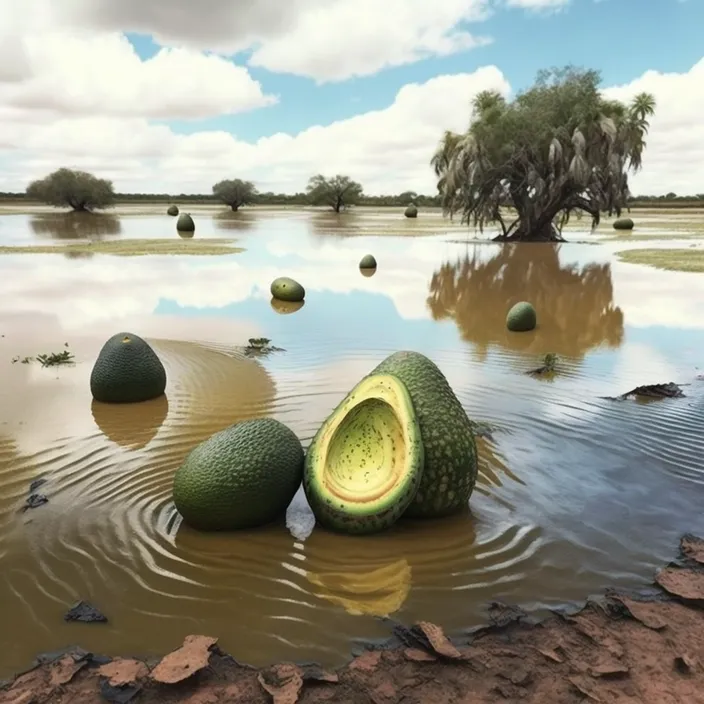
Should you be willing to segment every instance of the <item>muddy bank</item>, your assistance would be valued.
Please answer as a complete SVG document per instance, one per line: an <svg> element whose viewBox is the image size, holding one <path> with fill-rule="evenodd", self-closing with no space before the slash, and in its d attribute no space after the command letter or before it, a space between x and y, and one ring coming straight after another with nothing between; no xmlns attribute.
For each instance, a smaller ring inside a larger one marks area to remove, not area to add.
<svg viewBox="0 0 704 704"><path fill-rule="evenodd" d="M245 704L315 704L328 701L344 704L421 704L459 704L504 702L553 703L603 702L610 704L704 704L704 541L691 535L682 537L679 558L657 573L652 588L637 594L611 592L573 613L556 613L542 622L532 622L521 609L500 604L490 604L487 625L451 642L439 627L423 621L410 628L390 622L393 635L387 643L365 650L338 671L327 671L314 664L281 663L264 669L251 668L218 649L216 638L198 635L188 636L181 647L164 657L151 660L102 657L74 647L62 653L40 656L32 668L0 690L0 704L29 704L83 702L188 702L192 704L240 703Z"/></svg>

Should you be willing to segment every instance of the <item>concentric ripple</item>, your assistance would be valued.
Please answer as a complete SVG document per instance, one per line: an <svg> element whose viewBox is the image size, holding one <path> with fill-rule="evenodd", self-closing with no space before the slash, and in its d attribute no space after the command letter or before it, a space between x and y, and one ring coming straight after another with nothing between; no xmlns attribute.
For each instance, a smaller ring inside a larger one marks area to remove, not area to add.
<svg viewBox="0 0 704 704"><path fill-rule="evenodd" d="M539 608L580 599L611 584L635 584L671 553L678 532L699 529L704 450L703 383L686 390L690 398L647 405L601 399L628 389L631 380L567 358L554 380L522 374L535 362L532 356L496 348L480 361L462 347L433 352L471 418L486 424L487 432L478 438L480 478L467 514L439 521L404 521L385 534L356 538L335 535L316 527L301 491L294 500L286 522L236 534L199 534L182 525L170 499L173 473L191 448L217 430L244 419L271 414L291 426L306 444L326 416L360 378L396 349L382 340L370 349L349 333L332 339L321 331L319 337L276 339L288 352L259 361L224 347L162 340L151 341L168 369L167 397L132 410L91 405L85 369L67 373L42 412L0 434L0 651L4 653L0 675L26 664L34 654L80 640L82 646L109 653L161 653L176 646L188 632L211 633L242 660L262 664L278 658L314 659L333 665L348 654L351 640L385 635L387 629L372 617L391 615L403 621L431 620L453 629L483 622L486 602L501 599ZM106 627L79 629L62 621L63 612L77 599L88 599L111 619ZM32 481L41 477L48 504L21 512ZM48 417L59 418L54 431L39 426Z"/></svg>

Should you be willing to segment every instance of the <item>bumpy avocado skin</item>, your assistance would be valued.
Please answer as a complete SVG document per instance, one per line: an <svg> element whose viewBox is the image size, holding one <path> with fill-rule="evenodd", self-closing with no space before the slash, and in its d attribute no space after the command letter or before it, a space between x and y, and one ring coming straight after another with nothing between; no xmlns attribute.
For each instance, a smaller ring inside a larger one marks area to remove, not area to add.
<svg viewBox="0 0 704 704"><path fill-rule="evenodd" d="M403 515L413 518L437 518L454 514L466 509L475 486L478 472L478 460L476 442L472 423L441 370L428 358L419 353L411 351L399 351L389 356L373 370L371 374L391 374L399 378L407 388L418 418L424 449L424 468L418 491Z"/></svg>
<svg viewBox="0 0 704 704"><path fill-rule="evenodd" d="M321 426L311 442L306 453L303 484L305 495L317 520L328 529L351 535L373 534L386 530L396 523L405 512L417 493L420 486L424 469L424 449L418 419L408 390L400 379L392 377L393 383L399 386L399 406L395 410L399 419L406 427L409 441L405 448L408 461L408 470L401 485L393 492L366 506L356 515L326 491L319 478L327 457L320 447L320 440L328 424L342 413L346 413L350 402L360 391L360 387L371 379L370 375L361 380L340 403ZM374 442L372 437L359 437L359 443Z"/></svg>
<svg viewBox="0 0 704 704"><path fill-rule="evenodd" d="M525 332L532 331L537 326L537 314L532 304L528 302L523 301L516 304L508 311L506 321L507 329L512 332Z"/></svg>
<svg viewBox="0 0 704 704"><path fill-rule="evenodd" d="M148 343L140 337L128 332L121 332L111 337L102 348L91 372L90 383L91 392L94 400L106 403L133 403L147 401L158 397L165 393L167 379L166 371L160 359Z"/></svg>
<svg viewBox="0 0 704 704"><path fill-rule="evenodd" d="M225 531L257 527L271 522L283 515L301 484L304 458L304 452L299 439L291 429L275 419L263 418L239 422L213 435L192 450L174 475L173 496L175 505L187 525L200 531Z"/></svg>

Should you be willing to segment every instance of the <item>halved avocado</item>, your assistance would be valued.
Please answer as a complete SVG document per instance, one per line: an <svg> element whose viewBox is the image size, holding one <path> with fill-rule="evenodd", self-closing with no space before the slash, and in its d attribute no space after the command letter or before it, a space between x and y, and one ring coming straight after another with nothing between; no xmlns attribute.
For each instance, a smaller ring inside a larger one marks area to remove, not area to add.
<svg viewBox="0 0 704 704"><path fill-rule="evenodd" d="M418 418L407 388L397 377L387 374L367 376L350 392L318 430L307 451L304 470L304 491L317 520L326 528L350 534L367 534L381 531L390 527L399 519L416 495L422 476L424 464L424 450Z"/></svg>

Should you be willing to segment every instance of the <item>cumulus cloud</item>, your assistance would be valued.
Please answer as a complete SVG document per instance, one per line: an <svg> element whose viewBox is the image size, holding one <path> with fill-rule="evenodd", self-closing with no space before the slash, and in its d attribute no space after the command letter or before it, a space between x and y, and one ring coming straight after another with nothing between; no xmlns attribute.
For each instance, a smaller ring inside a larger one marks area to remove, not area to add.
<svg viewBox="0 0 704 704"><path fill-rule="evenodd" d="M185 46L227 54L251 50L250 64L274 71L309 76L321 81L340 80L357 75L368 75L388 66L402 65L429 56L443 56L487 43L488 38L472 36L463 25L485 19L489 13L489 0L440 0L430 3L425 0L319 0L252 0L236 3L229 0L211 0L198 4L185 0L172 0L168 3L146 3L141 0L125 0L119 3L108 0L53 0L50 11L59 25L88 27L110 32L140 32L153 35L158 42L168 46Z"/></svg>
<svg viewBox="0 0 704 704"><path fill-rule="evenodd" d="M628 84L608 88L604 91L607 96L623 100L629 100L638 93L645 91L653 94L657 102L656 112L652 119L644 160L644 170L633 179L633 190L638 193L660 194L671 191L684 195L704 192L704 123L701 119L704 108L704 57L685 73L662 73L654 70L648 71Z"/></svg>
<svg viewBox="0 0 704 704"><path fill-rule="evenodd" d="M0 172L0 190L20 190L31 180L54 168L67 165L91 170L100 176L112 178L119 191L165 192L208 192L215 181L232 175L233 164L237 165L237 176L253 179L262 190L299 191L312 173L347 173L360 180L369 193L411 189L431 191L434 186L428 163L431 152L443 129L462 129L466 126L468 101L480 90L495 89L507 94L510 86L498 68L490 66L471 73L436 77L422 84L409 84L402 87L389 107L323 126L314 126L295 135L281 133L263 138L253 144L244 142L225 131L196 132L190 135L178 135L166 126L153 124L142 118L90 117L67 117L45 122L13 121L4 123L4 139L22 147L25 154L18 156L12 168Z"/></svg>
<svg viewBox="0 0 704 704"><path fill-rule="evenodd" d="M263 94L261 85L251 77L246 69L218 56L204 54L188 48L163 48L152 58L142 61L126 37L118 33L89 36L83 34L69 35L64 32L43 32L14 38L3 43L0 58L11 51L22 58L18 64L8 61L0 64L14 66L12 73L0 68L0 103L8 110L25 111L36 120L49 119L57 115L130 117L136 115L145 118L203 118L219 114L232 114L272 104L276 97Z"/></svg>
<svg viewBox="0 0 704 704"><path fill-rule="evenodd" d="M262 190L300 191L312 173L347 173L361 182L370 194L410 189L433 193L435 184L427 161L443 129L465 129L471 98L481 89L496 89L508 96L511 88L498 67L486 66L470 73L436 77L424 83L405 85L385 108L325 125L316 125L296 134L276 133L248 144L227 131L199 131L185 136L154 120L216 116L265 106L277 100L249 75L247 69L220 55L200 52L204 49L227 52L251 48L251 63L326 80L370 73L384 67L465 48L477 40L466 33L466 23L486 17L488 1L442 0L430 4L416 0L388 0L369 9L366 0L297 0L274 5L273 0L255 0L237 4L216 0L197 6L178 0L168 4L128 0L119 4L102 0L29 0L21 7L10 0L0 0L0 190L23 190L29 181L61 166L81 167L113 180L119 191L170 192L207 192L219 178L236 176L253 179ZM704 59L683 74L661 74L651 70L629 84L607 88L606 94L626 99L641 90L653 91L659 104L649 136L643 171L631 180L634 193L660 193L669 189L681 194L701 192L704 179L704 93L700 88L704 73ZM129 30L154 33L166 46L149 60L141 60L122 33ZM533 10L558 0L503 0Z"/></svg>

